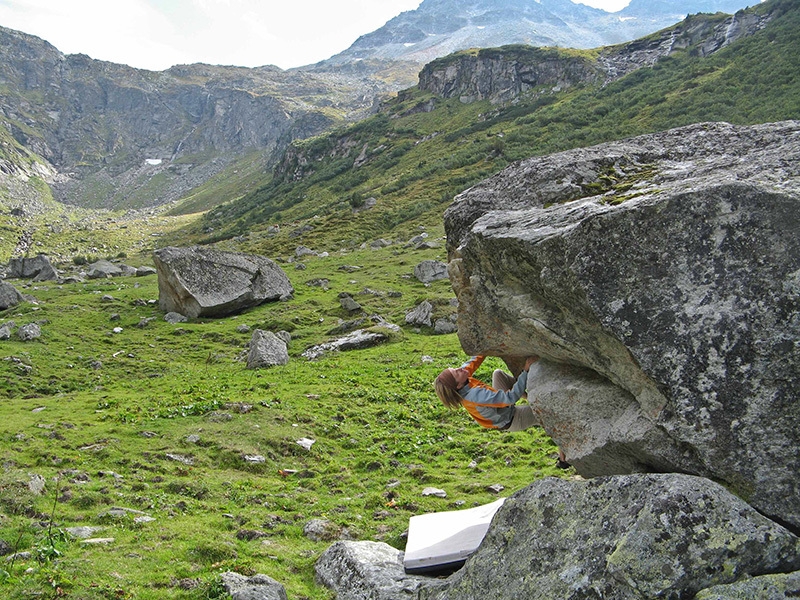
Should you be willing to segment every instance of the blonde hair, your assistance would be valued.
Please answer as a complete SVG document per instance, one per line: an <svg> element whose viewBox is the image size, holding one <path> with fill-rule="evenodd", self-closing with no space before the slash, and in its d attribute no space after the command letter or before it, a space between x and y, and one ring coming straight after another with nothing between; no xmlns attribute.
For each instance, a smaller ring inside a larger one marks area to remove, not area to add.
<svg viewBox="0 0 800 600"><path fill-rule="evenodd" d="M438 376L434 382L434 389L437 396L445 406L451 409L456 409L460 407L462 398L456 389L454 380L451 374L445 370Z"/></svg>

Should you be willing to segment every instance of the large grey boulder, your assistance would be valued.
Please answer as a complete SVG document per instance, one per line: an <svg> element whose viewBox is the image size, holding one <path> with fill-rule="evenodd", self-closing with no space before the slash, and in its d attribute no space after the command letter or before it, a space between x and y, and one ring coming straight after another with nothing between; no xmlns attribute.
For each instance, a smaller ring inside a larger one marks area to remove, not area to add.
<svg viewBox="0 0 800 600"><path fill-rule="evenodd" d="M168 247L154 251L154 260L158 273L159 305L162 310L180 313L190 318L223 316L236 313L264 302L289 298L293 293L293 288L286 275L276 263L262 256L222 251L205 247Z"/></svg>
<svg viewBox="0 0 800 600"><path fill-rule="evenodd" d="M0 310L4 310L17 305L23 300L22 294L11 284L5 281L0 281Z"/></svg>
<svg viewBox="0 0 800 600"><path fill-rule="evenodd" d="M418 598L426 600L500 600L568 598L572 600L611 598L618 600L640 600L644 598L691 598L702 589L767 573L795 571L800 563L800 538L763 516L721 486L703 478L678 474L617 476L586 481L569 481L553 478L544 479L509 497L498 511L482 544L462 569L448 579L444 587L423 588Z"/></svg>
<svg viewBox="0 0 800 600"><path fill-rule="evenodd" d="M35 281L57 281L59 276L58 273L51 263L46 255L40 254L35 257L29 258L11 258L8 265L7 274L7 278L31 279Z"/></svg>
<svg viewBox="0 0 800 600"><path fill-rule="evenodd" d="M577 452L567 457L584 477L635 471L680 471L706 476L723 482L760 511L800 528L800 496L797 492L800 452L800 235L800 121L745 127L723 124L700 124L636 138L522 161L460 195L445 214L451 282L459 300L459 338L466 352L504 356L518 369L521 357L536 353L544 358L538 383L550 390L540 398L532 381L528 400L538 402L543 425L559 445ZM580 390L612 387L609 404ZM592 441L580 439L593 427ZM547 363L570 366L559 370Z"/></svg>

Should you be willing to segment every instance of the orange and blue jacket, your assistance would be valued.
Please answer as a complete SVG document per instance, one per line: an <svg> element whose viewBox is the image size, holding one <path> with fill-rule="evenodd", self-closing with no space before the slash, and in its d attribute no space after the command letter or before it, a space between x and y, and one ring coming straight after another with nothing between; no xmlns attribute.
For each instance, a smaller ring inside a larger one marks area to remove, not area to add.
<svg viewBox="0 0 800 600"><path fill-rule="evenodd" d="M475 421L482 426L491 429L505 429L509 427L513 418L516 403L526 392L528 371L522 371L516 381L512 389L508 391L499 391L472 376L484 360L485 356L474 356L461 366L470 374L467 383L457 391L462 398L462 404Z"/></svg>

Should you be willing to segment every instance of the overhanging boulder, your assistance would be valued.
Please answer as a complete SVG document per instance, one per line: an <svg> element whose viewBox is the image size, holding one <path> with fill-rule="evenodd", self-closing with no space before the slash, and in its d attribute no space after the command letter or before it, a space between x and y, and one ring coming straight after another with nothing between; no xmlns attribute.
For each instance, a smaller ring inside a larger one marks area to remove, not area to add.
<svg viewBox="0 0 800 600"><path fill-rule="evenodd" d="M800 503L796 475L800 468L800 241L800 121L748 127L703 124L523 161L460 195L446 213L450 279L459 300L459 337L466 352L512 357L538 354L544 358L529 382L529 398L546 429L583 476L653 470L689 472L722 481L760 511L800 529ZM601 393L614 400L609 404L598 400ZM587 442L587 424L595 428Z"/></svg>
<svg viewBox="0 0 800 600"><path fill-rule="evenodd" d="M159 306L163 311L180 313L190 318L203 317L218 317L236 313L264 302L289 298L294 290L286 275L276 263L263 256L221 251L205 247L191 247L185 248L168 247L154 251L154 261L158 272Z"/></svg>

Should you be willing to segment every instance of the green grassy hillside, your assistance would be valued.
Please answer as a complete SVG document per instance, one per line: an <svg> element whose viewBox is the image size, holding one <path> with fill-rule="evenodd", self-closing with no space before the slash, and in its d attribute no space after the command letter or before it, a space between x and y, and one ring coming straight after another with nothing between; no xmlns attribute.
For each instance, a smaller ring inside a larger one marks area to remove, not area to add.
<svg viewBox="0 0 800 600"><path fill-rule="evenodd" d="M497 498L487 487L501 483L506 495L545 475L570 476L554 468L556 447L539 429L507 435L480 429L465 413L445 410L432 393L431 382L440 369L464 360L455 334L439 336L404 325L404 314L424 298L435 304L437 318L452 314L450 283L441 280L427 287L409 276L421 259L443 259L442 250L391 247L307 258L304 271L284 264L296 291L294 300L255 308L239 316L169 325L153 301L158 295L155 276L58 285L42 284L21 288L33 299L0 314L1 322L40 323L43 333L39 341L0 340L0 448L4 458L0 481L0 536L10 551L29 553L0 564L0 598L220 598L219 572L266 573L286 585L290 598L328 598L328 593L314 584L313 562L331 543L305 538L303 528L311 519L322 518L348 530L351 538L382 540L402 549L409 516L423 512L475 506ZM311 363L299 355L308 347L328 340L341 321L355 319L341 308L337 294L347 291L364 307L364 315L379 314L404 328L391 342L372 349L335 354ZM252 335L239 327L291 331L290 360L287 366L254 371L239 360ZM73 539L65 531L76 526L102 527L92 537L114 539L92 544ZM28 487L33 475L44 478L45 491L37 496ZM421 495L429 485L446 490L448 498ZM486 379L499 364L492 358L478 375ZM316 440L309 451L295 443L304 437ZM320 277L330 280L327 289L307 284ZM361 267L349 273L340 266Z"/></svg>
<svg viewBox="0 0 800 600"><path fill-rule="evenodd" d="M326 249L356 244L418 224L434 225L454 195L518 159L671 128L701 121L727 121L738 125L800 118L800 5L794 0L775 0L750 9L756 12L774 11L774 17L764 30L703 58L698 45L690 46L651 67L641 69L606 86L596 85L522 97L509 106L492 106L488 101L463 104L457 99L443 100L413 89L387 105L379 114L350 128L298 144L269 184L234 202L211 211L198 226L183 233L193 240L212 242L247 234L249 248L270 254L290 251L299 241L292 234L302 221L314 227L302 237L304 244ZM353 209L372 197L378 202L373 209L353 214ZM270 224L282 226L281 235L263 235ZM436 106L427 113L423 107Z"/></svg>

